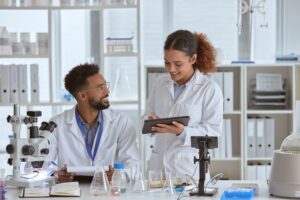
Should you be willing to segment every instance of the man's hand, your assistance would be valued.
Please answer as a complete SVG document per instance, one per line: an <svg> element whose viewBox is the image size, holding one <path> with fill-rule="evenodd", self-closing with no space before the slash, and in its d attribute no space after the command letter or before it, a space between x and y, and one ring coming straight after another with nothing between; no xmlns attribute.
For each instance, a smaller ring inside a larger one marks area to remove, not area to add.
<svg viewBox="0 0 300 200"><path fill-rule="evenodd" d="M56 183L70 182L74 180L73 179L76 174L77 173L68 173L67 170L67 166L65 163L64 166L56 172L54 174L55 179Z"/></svg>
<svg viewBox="0 0 300 200"><path fill-rule="evenodd" d="M110 164L109 166L109 170L107 171L106 172L107 177L109 182L111 182L111 180L114 170L112 166Z"/></svg>

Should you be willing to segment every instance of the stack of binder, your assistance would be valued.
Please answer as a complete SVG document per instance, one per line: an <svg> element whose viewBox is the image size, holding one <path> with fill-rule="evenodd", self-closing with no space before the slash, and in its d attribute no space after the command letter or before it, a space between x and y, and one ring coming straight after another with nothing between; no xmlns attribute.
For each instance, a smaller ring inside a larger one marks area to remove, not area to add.
<svg viewBox="0 0 300 200"><path fill-rule="evenodd" d="M264 181L268 180L270 175L271 169L271 162L264 163L256 162L258 163L253 162L255 163L248 163L246 171L246 179L249 180L257 180Z"/></svg>
<svg viewBox="0 0 300 200"><path fill-rule="evenodd" d="M248 118L247 121L247 154L249 158L260 157L264 157L271 158L273 154L275 147L275 119L273 118L268 117L264 118Z"/></svg>
<svg viewBox="0 0 300 200"><path fill-rule="evenodd" d="M230 112L234 111L234 86L234 73L229 71L227 72L216 72L213 74L208 75L215 81L220 88L222 92L223 96L223 103L224 112Z"/></svg>
<svg viewBox="0 0 300 200"><path fill-rule="evenodd" d="M25 64L17 64L19 65L14 64L6 65L0 64L0 104L16 103L25 104L29 102L29 97L31 103L40 103L39 96L40 91L39 86L39 68L38 64L30 64L30 75L28 78L27 74L28 66ZM27 79L30 78L30 80Z"/></svg>
<svg viewBox="0 0 300 200"><path fill-rule="evenodd" d="M250 83L250 89L251 87L250 94L249 108L270 109L280 109L287 108L288 104L287 97L288 97L288 93L286 85L286 79L283 80L285 81L281 81L281 87L277 88L270 88L270 89L262 87L262 88L257 87L257 84L259 84L256 79L252 79Z"/></svg>
<svg viewBox="0 0 300 200"><path fill-rule="evenodd" d="M213 149L211 153L212 157L213 158L217 159L221 159L232 158L233 156L233 148L232 143L233 145L232 138L233 140L232 128L232 124L231 119L223 119L223 122L222 133L218 138L218 148Z"/></svg>

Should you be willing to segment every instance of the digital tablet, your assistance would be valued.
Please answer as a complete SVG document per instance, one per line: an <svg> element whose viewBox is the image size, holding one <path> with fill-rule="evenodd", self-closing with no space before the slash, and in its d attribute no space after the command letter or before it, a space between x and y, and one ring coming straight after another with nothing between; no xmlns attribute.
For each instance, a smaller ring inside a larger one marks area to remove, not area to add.
<svg viewBox="0 0 300 200"><path fill-rule="evenodd" d="M154 132L151 129L151 127L156 126L158 124L165 124L172 125L172 122L175 121L184 125L185 126L187 126L190 118L189 116L178 116L180 117L163 118L150 120L146 120L144 121L144 125L142 131L143 134L152 133Z"/></svg>

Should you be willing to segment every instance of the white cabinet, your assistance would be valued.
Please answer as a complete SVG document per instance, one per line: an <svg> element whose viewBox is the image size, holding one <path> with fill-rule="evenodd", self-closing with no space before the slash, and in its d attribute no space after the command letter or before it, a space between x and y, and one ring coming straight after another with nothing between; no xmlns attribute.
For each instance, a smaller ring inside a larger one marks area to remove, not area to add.
<svg viewBox="0 0 300 200"><path fill-rule="evenodd" d="M233 110L224 112L224 121L229 119L231 122L231 149L232 155L228 157L227 155L221 157L219 153L211 152L212 160L210 166L210 171L213 175L223 171L224 177L232 180L239 179L252 179L255 177L265 180L267 179L272 159L270 152L266 153L265 151L272 141L273 136L273 148L279 149L282 142L296 127L300 127L296 112L295 102L300 100L300 81L298 80L300 76L300 65L292 63L278 63L274 64L231 64L218 66L217 71L225 73L228 72L233 72ZM253 98L252 92L253 90L252 85L255 81L257 73L270 74L280 74L285 85L286 93L285 92L286 102L283 106L253 106L251 102ZM258 127L264 126L263 131L258 134L263 134L263 142L256 138L258 129L255 126L254 135L255 142L258 140L254 156L249 154L248 150L250 141L248 134L249 127L247 122L249 118L253 119L256 123L258 120ZM147 74L146 83L149 84L149 77L151 82L152 78L164 72L164 68L161 66L154 67L146 67ZM151 142L145 138L145 156L149 158ZM257 152L258 146L262 142L263 151ZM270 135L265 135L272 132L275 136ZM224 152L229 147L224 146ZM223 91L229 89L224 86ZM268 124L271 123L273 119L273 125ZM219 148L221 142L219 138ZM271 127L271 130L267 129Z"/></svg>

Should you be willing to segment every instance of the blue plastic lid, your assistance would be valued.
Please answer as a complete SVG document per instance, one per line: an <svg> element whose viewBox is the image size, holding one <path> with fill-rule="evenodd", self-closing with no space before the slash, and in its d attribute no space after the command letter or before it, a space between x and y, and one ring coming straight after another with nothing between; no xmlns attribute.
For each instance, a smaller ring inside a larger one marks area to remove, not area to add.
<svg viewBox="0 0 300 200"><path fill-rule="evenodd" d="M181 192L184 191L185 187L184 189L184 186L176 186L175 189L175 191Z"/></svg>
<svg viewBox="0 0 300 200"><path fill-rule="evenodd" d="M114 169L124 169L124 164L122 163L114 163Z"/></svg>

